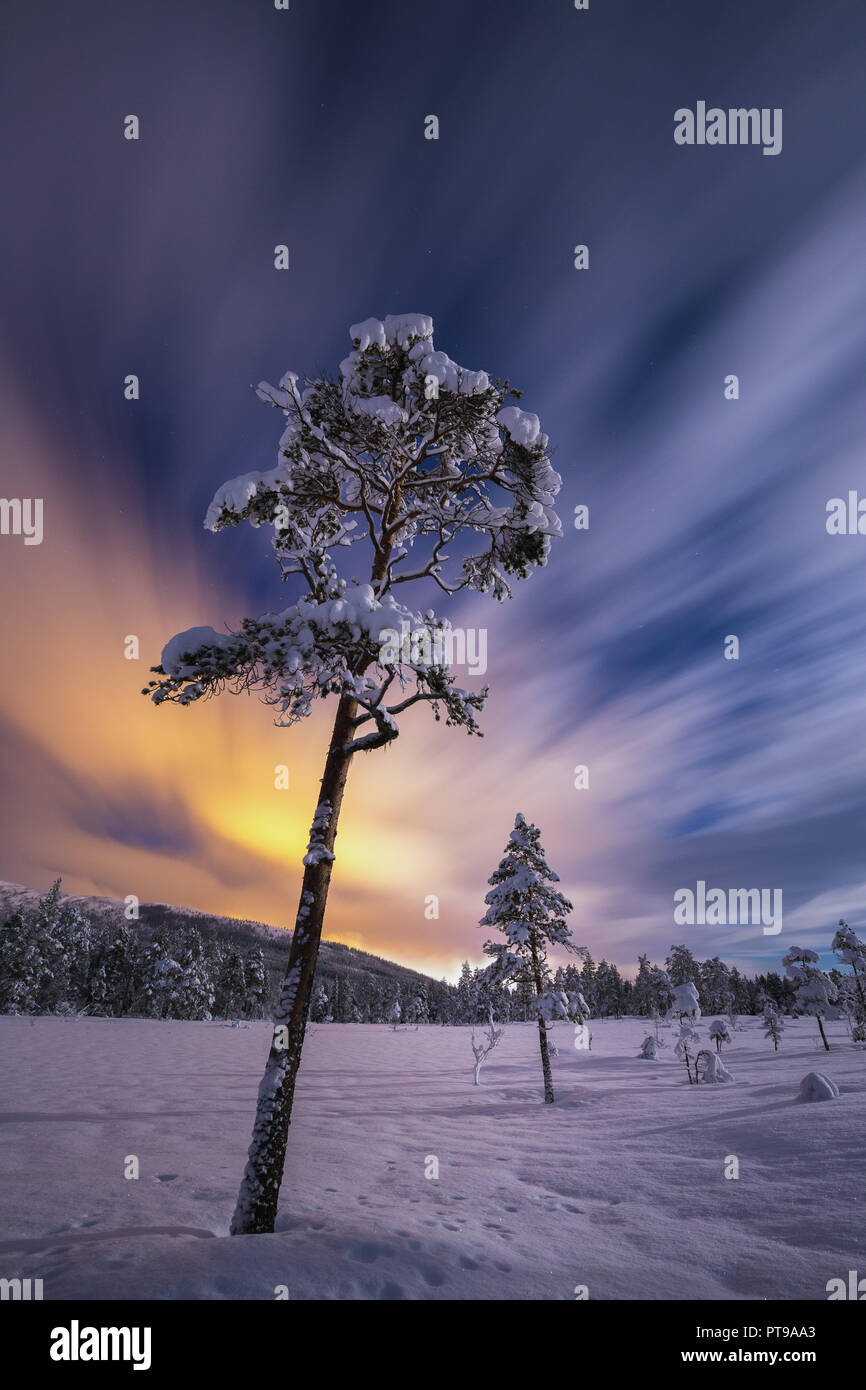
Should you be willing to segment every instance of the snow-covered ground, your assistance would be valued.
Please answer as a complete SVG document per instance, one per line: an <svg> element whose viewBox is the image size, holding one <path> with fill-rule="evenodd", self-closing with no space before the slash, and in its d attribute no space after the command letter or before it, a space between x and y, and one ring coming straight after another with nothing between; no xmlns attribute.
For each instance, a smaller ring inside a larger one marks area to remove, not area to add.
<svg viewBox="0 0 866 1390"><path fill-rule="evenodd" d="M536 1031L530 1025L510 1025L474 1087L469 1029L429 1027L396 1033L383 1026L316 1025L305 1047L276 1234L231 1239L226 1235L247 1145L270 1028L186 1022L0 1017L3 1070L0 1123L0 1276L43 1278L45 1299L272 1299L281 1284L291 1299L574 1299L577 1285L586 1285L590 1299L826 1299L826 1281L866 1267L864 1120L866 1116L866 1052L854 1049L840 1024L830 1025L831 1054L819 1047L814 1020L788 1021L779 1055L750 1018L724 1053L734 1084L690 1087L669 1041L659 1061L637 1060L645 1021L594 1022L593 1052L574 1050L571 1025L556 1026L560 1055L553 1059L557 1104L544 1107ZM799 1081L812 1069L827 1073L841 1088L839 1099L817 1104L798 1103ZM124 1179L125 1159L139 1158L140 1179ZM739 1180L725 1179L729 1156L739 1159ZM426 1177L432 1155L438 1159L439 1179Z"/></svg>

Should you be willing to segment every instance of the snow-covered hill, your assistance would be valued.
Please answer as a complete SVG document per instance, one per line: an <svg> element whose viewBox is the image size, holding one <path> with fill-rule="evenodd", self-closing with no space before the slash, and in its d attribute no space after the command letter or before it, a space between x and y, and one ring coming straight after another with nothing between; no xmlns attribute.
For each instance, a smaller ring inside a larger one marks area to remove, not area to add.
<svg viewBox="0 0 866 1390"><path fill-rule="evenodd" d="M255 945L260 945L274 986L284 973L292 932L255 921L221 916L189 908L159 903L142 902L139 906L138 928L148 940L160 926L195 925L203 936L218 935L235 943L242 949ZM409 968L337 942L322 941L316 976L357 982L362 978L406 985L429 978ZM63 895L63 901L73 902L94 924L109 925L123 920L124 902L107 896ZM15 883L0 881L0 921L4 921L12 910L34 908L45 890L35 890Z"/></svg>

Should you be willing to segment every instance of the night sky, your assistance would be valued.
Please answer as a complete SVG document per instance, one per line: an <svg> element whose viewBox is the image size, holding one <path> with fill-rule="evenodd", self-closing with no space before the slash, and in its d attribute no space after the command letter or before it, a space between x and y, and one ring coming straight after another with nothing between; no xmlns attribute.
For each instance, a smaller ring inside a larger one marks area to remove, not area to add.
<svg viewBox="0 0 866 1390"><path fill-rule="evenodd" d="M866 168L863 0L596 0L582 13L568 0L360 4L293 0L288 14L261 0L59 4L12 0L0 88L3 318L0 496L44 498L44 544L0 535L3 652L0 877L41 888L62 873L66 890L165 901L290 925L332 707L287 733L252 699L229 697L190 709L154 708L138 694L170 634L203 623L218 627L289 603L262 531L204 532L201 519L216 487L235 474L273 466L281 422L250 390L261 378L334 369L349 350L348 324L403 311L432 314L437 345L466 367L509 377L554 442L564 531L549 560L505 605L414 588L408 600L488 631L489 701L479 742L413 711L396 745L354 764L343 813L325 934L442 975L481 956L483 895L518 810L535 822L572 901L575 939L630 971L643 950L660 961L673 940L756 970L796 943L826 949L838 918L866 923L864 682L866 678L866 536L828 536L826 502L866 486L862 429L866 402ZM702 879L712 886L783 889L784 931L674 926L673 893ZM783 109L783 152L674 144L674 110L697 104ZM274 765L290 766L290 790L273 789ZM274 245L290 247L291 270L274 270ZM141 400L124 400L126 374L140 376ZM571 525L575 505L590 506L589 531ZM726 635L740 637L740 661L723 659ZM590 246L590 269L573 269L577 243ZM575 765L590 767L590 790L574 789ZM137 143L122 136L128 113L141 120ZM140 638L141 660L123 658L128 634ZM424 919L427 895L440 896L440 920ZM439 141L423 138L429 113L440 117ZM740 399L723 395L729 373L740 377Z"/></svg>

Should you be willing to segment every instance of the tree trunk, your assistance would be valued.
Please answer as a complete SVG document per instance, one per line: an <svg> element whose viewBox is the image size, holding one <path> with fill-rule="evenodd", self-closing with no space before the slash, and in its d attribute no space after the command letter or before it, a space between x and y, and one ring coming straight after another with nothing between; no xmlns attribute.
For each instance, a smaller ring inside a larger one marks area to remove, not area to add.
<svg viewBox="0 0 866 1390"><path fill-rule="evenodd" d="M332 865L331 857L342 799L352 755L341 751L352 739L356 702L343 696L338 707L317 804L329 803L331 810L326 824L316 836L316 844L325 852L305 868L289 958L274 1021L274 1034L258 1096L257 1109L248 1157L230 1229L232 1235L273 1232L276 1217L297 1073L300 1061Z"/></svg>
<svg viewBox="0 0 866 1390"><path fill-rule="evenodd" d="M823 1022L820 1013L817 1018L820 1034L826 1051L830 1052L830 1049L823 1026Z"/></svg>
<svg viewBox="0 0 866 1390"><path fill-rule="evenodd" d="M546 1105L555 1101L549 1055L549 1049L545 1022L543 1018L539 1018L539 1036L544 1085L544 1097Z"/></svg>
<svg viewBox="0 0 866 1390"><path fill-rule="evenodd" d="M546 1026L544 1018L539 1014L538 1020L540 1048L543 1074L545 1104L555 1103ZM532 967L532 972L537 998L542 995L544 987L535 943L530 944Z"/></svg>

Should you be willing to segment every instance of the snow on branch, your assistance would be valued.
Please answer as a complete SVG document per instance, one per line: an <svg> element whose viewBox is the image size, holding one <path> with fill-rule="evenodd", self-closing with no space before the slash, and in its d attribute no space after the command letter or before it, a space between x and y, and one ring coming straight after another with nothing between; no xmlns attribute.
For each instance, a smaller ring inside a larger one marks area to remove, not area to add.
<svg viewBox="0 0 866 1390"><path fill-rule="evenodd" d="M346 753L378 747L399 735L396 716L415 703L429 703L437 720L444 714L446 724L463 727L469 734L480 734L475 714L484 708L488 688L473 692L457 687L447 667L436 660L445 645L440 638L449 625L429 615L426 619L398 604L390 594L379 600L370 585L349 585L332 574L327 596L320 599L306 598L279 613L244 620L239 631L223 635L210 628L195 628L173 637L163 650L161 665L152 669L159 677L146 690L157 705L166 701L186 705L229 687L237 691L258 688L279 712L278 722L289 726L310 713L314 700L333 694L351 697L361 709L353 725L372 722L376 729L347 744ZM393 631L409 622L417 631L430 631L430 660L394 654ZM383 696L396 680L399 693L410 687L412 692L388 707Z"/></svg>
<svg viewBox="0 0 866 1390"><path fill-rule="evenodd" d="M432 319L413 314L367 320L350 328L353 349L340 365L339 379L301 379L289 371L276 387L262 381L256 394L284 414L286 424L279 442L276 468L231 479L216 492L204 523L213 532L243 522L274 525L274 547L286 573L314 572L333 546L354 543L350 532L361 522L379 560L378 592L386 592L395 583L429 576L449 594L468 587L504 598L510 594L509 580L546 563L551 539L563 533L553 506L562 481L550 463L549 442L536 416L507 401L518 394L483 371L467 371L434 346ZM427 559L411 573L397 575L396 566L416 544L428 551ZM450 577L442 574L447 548L460 540L462 559Z"/></svg>

